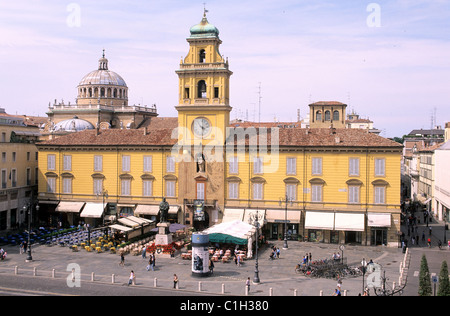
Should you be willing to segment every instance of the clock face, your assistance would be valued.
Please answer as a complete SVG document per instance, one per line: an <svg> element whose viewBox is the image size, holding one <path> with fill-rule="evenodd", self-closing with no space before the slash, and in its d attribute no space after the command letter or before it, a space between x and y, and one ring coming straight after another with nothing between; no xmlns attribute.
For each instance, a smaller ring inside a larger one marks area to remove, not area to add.
<svg viewBox="0 0 450 316"><path fill-rule="evenodd" d="M208 135L211 131L211 124L208 119L204 118L198 118L194 120L192 127L192 129L195 135L199 137L204 137Z"/></svg>

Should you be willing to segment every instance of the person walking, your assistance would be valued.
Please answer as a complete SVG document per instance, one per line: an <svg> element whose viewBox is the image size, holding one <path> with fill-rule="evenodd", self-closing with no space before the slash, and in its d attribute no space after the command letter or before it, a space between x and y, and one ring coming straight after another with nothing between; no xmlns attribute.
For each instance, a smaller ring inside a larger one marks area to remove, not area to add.
<svg viewBox="0 0 450 316"><path fill-rule="evenodd" d="M128 286L133 284L134 282L135 284L135 275L133 270L132 269L130 275L129 279Z"/></svg>
<svg viewBox="0 0 450 316"><path fill-rule="evenodd" d="M120 261L119 266L122 266L123 267L125 263L125 258L123 252L121 252L120 257Z"/></svg>
<svg viewBox="0 0 450 316"><path fill-rule="evenodd" d="M248 277L248 279L246 281L246 285L247 293L250 293L250 277Z"/></svg>
<svg viewBox="0 0 450 316"><path fill-rule="evenodd" d="M175 274L174 273L173 284L174 285L173 288L175 289L179 288L178 287L179 280L177 275Z"/></svg>

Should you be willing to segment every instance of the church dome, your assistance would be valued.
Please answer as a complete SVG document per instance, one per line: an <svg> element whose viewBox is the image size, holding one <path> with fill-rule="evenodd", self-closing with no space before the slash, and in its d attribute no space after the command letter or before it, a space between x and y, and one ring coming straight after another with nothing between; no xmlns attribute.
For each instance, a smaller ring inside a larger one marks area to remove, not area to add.
<svg viewBox="0 0 450 316"><path fill-rule="evenodd" d="M209 23L206 17L206 11L205 13L202 20L199 24L195 25L190 29L191 37L218 37L219 35L219 30L213 25Z"/></svg>
<svg viewBox="0 0 450 316"><path fill-rule="evenodd" d="M108 69L108 59L106 59L103 52L103 56L99 60L99 66L98 70L93 71L86 75L80 82L79 86L92 85L108 85L121 86L125 87L127 86L123 78L118 74Z"/></svg>
<svg viewBox="0 0 450 316"><path fill-rule="evenodd" d="M58 132L62 131L69 132L77 132L82 131L87 129L91 130L95 127L89 122L85 120L79 119L76 115L74 118L57 123L54 128L54 131Z"/></svg>

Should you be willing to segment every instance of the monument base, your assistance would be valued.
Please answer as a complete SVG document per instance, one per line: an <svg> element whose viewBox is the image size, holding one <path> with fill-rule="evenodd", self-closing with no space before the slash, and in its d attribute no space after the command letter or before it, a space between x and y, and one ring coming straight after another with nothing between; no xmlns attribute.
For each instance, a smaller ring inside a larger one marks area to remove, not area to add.
<svg viewBox="0 0 450 316"><path fill-rule="evenodd" d="M170 223L165 222L163 223L158 223L157 226L159 230L159 232L155 237L155 245L168 245L172 243L173 241L172 236L169 232Z"/></svg>

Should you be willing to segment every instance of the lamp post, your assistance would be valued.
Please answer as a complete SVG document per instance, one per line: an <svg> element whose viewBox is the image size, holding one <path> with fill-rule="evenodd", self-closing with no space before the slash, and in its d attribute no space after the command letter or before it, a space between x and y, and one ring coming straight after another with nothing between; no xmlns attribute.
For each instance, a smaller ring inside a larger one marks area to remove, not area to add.
<svg viewBox="0 0 450 316"><path fill-rule="evenodd" d="M283 248L284 250L288 249L287 234L287 226L288 222L287 217L288 206L288 202L290 202L292 206L292 199L288 197L287 193L284 198L285 202L285 212L284 231L284 239ZM282 199L281 198L279 203L281 207L282 201Z"/></svg>
<svg viewBox="0 0 450 316"><path fill-rule="evenodd" d="M255 227L256 227L256 233L255 252L255 258L256 256L255 264L255 268L253 282L255 284L260 284L259 272L258 265L258 252L259 232L259 210L257 207L256 217L255 214L252 214L252 215Z"/></svg>
<svg viewBox="0 0 450 316"><path fill-rule="evenodd" d="M33 204L31 203L28 204L23 206L23 209L26 213L27 211L28 223L28 237L27 248L26 252L27 252L26 262L30 262L34 259L32 259L31 240L31 228L32 210ZM39 209L39 205L36 205L36 211L40 210Z"/></svg>
<svg viewBox="0 0 450 316"><path fill-rule="evenodd" d="M364 294L365 288L365 278L367 263L365 258L363 258L361 264L362 266L363 280L362 294Z"/></svg>

